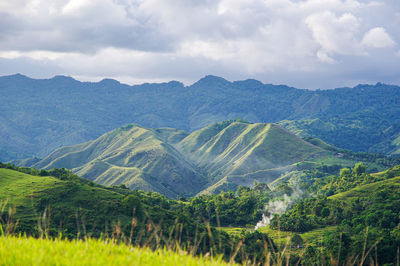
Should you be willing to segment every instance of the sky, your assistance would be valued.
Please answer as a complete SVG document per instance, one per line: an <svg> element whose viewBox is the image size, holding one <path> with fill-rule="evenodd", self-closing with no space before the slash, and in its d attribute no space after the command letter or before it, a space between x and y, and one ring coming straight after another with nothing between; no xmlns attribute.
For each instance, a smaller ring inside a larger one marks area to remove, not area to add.
<svg viewBox="0 0 400 266"><path fill-rule="evenodd" d="M145 0L0 0L0 76L19 73L36 78L49 78L55 75L67 75L83 81L98 81L104 78L112 78L128 84L177 80L189 85L208 74L224 77L229 80L257 79L265 83L282 84L309 89L327 89L366 83L373 84L380 82L400 85L400 0L367 1L363 0Z"/></svg>

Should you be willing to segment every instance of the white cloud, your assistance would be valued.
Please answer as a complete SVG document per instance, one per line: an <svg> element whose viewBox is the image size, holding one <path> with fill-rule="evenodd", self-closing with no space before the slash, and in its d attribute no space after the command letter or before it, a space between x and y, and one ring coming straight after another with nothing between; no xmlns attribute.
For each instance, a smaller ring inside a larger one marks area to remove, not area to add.
<svg viewBox="0 0 400 266"><path fill-rule="evenodd" d="M26 57L37 60L56 60L62 57L68 55L65 53L47 51L31 51L27 52L13 51L6 51L4 52L0 51L0 58L13 59L22 57Z"/></svg>
<svg viewBox="0 0 400 266"><path fill-rule="evenodd" d="M340 54L346 55L351 54L361 54L362 52L356 37L359 29L359 21L352 13L345 13L338 17L330 11L324 11L326 12L313 14L306 18L306 23L311 30L314 38L321 48L325 53Z"/></svg>
<svg viewBox="0 0 400 266"><path fill-rule="evenodd" d="M368 47L377 48L382 48L395 46L395 43L385 29L381 27L376 27L366 32L362 40L362 44Z"/></svg>
<svg viewBox="0 0 400 266"><path fill-rule="evenodd" d="M325 52L321 50L320 49L317 53L317 55L318 59L322 62L331 63L329 64L335 63L335 60L333 58L329 57L329 55Z"/></svg>
<svg viewBox="0 0 400 266"><path fill-rule="evenodd" d="M135 77L129 80L153 80L176 79L186 81L193 81L205 74L223 75L232 79L252 77L268 82L288 83L297 85L325 87L327 83L335 83L343 76L342 83L347 83L351 80L363 80L363 75L370 78L371 82L384 81L372 70L378 66L385 68L385 64L393 66L389 61L393 59L394 49L366 49L370 47L389 47L400 40L400 33L397 28L400 11L392 0L366 2L358 0L166 0L15 0L0 2L0 58L4 59L0 65L0 74L8 73L18 63L29 62L25 69L37 62L38 66L45 62L47 66L53 65L55 69L62 69L63 73L87 78L104 76L113 77ZM393 77L383 76L387 80L400 74L395 72ZM6 64L15 64L9 69ZM317 81L316 76L325 76Z"/></svg>

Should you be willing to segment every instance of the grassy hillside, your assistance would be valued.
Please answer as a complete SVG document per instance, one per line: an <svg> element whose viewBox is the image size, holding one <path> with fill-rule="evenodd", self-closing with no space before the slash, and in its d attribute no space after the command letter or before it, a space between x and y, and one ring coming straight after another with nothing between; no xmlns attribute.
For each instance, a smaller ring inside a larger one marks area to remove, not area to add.
<svg viewBox="0 0 400 266"><path fill-rule="evenodd" d="M111 225L119 220L125 223L129 223L129 217L113 207L123 200L124 195L106 189L101 187L97 187L92 184L78 181L62 180L49 176L37 176L26 174L12 170L0 168L0 202L16 209L12 217L15 221L19 221L19 231L38 232L39 228L37 227L38 219L46 212L46 208L50 205L51 218L50 222L55 225L54 230L59 226L67 236L75 235L80 230L84 228L77 228L76 214L80 216L80 219L84 219L88 226L87 230L97 235L104 230L104 224L100 226L100 223L107 223Z"/></svg>
<svg viewBox="0 0 400 266"><path fill-rule="evenodd" d="M252 186L254 182L277 183L287 179L297 183L294 177L306 178L308 169L320 169L314 174L319 177L337 173L342 166L353 167L359 160L368 164L368 171L378 171L395 164L396 159L389 159L382 155L366 154L357 154L337 148L319 139L308 137L303 139L276 124L258 123L254 124L240 120L230 120L213 124L192 133L170 128L152 129L132 124L113 130L92 141L58 149L42 160L32 159L20 163L40 169L67 168L79 175L102 185L125 185L132 189L159 192L171 198L188 197L208 193L217 193L221 191L235 190L240 186Z"/></svg>
<svg viewBox="0 0 400 266"><path fill-rule="evenodd" d="M223 190L236 189L239 185L252 186L255 181L269 183L283 174L296 168L293 164L318 155L334 156L332 152L304 140L276 125L262 123L252 124L244 121L232 120L214 124L189 134L183 131L168 128L150 129L132 124L109 132L95 140L73 146L58 149L42 160L31 166L38 168L51 169L60 167L71 169L78 175L103 185L115 185L126 184L129 188L160 192L168 197L191 196L201 193L217 192Z"/></svg>
<svg viewBox="0 0 400 266"><path fill-rule="evenodd" d="M202 167L209 169L210 176L220 175L224 176L229 175L241 175L250 173L259 170L276 168L294 163L305 159L316 153L324 151L308 143L275 125L262 123L254 124L239 122L232 122L221 130L213 133L215 125L195 132L188 136L179 143L178 147L194 160ZM203 138L203 142L198 140ZM208 138L204 138L206 134Z"/></svg>
<svg viewBox="0 0 400 266"><path fill-rule="evenodd" d="M0 265L80 265L165 265L227 265L221 258L205 258L193 257L182 252L181 253L160 249L153 251L149 249L134 247L116 243L112 241L90 239L69 241L57 239L53 240L28 238L24 237L0 237Z"/></svg>
<svg viewBox="0 0 400 266"><path fill-rule="evenodd" d="M11 222L11 228L17 232L26 232L30 235L40 235L46 233L54 236L60 233L69 238L76 238L79 234L89 236L99 236L103 234L114 234L116 230L123 234L128 235L134 233L136 242L140 243L150 237L152 230L146 232L144 228L150 224L156 226L161 234L169 235L176 230L176 223L181 224L186 237L193 237L197 230L205 230L202 225L196 224L194 220L179 211L179 203L170 201L158 194L139 192L133 192L126 188L120 187L105 187L97 185L89 181L70 174L63 175L58 178L50 176L40 176L22 173L15 170L0 168L0 224ZM131 227L134 218L135 226Z"/></svg>
<svg viewBox="0 0 400 266"><path fill-rule="evenodd" d="M230 189L236 189L238 185L252 186L255 181L268 183L279 177L283 173L292 169L291 164L304 160L316 154L322 153L326 151L303 140L281 128L273 124L267 124L261 123L253 124L237 121L228 121L215 124L195 132L189 135L178 144L177 148L203 169L207 169L208 174L211 186L205 189L204 192L213 192Z"/></svg>
<svg viewBox="0 0 400 266"><path fill-rule="evenodd" d="M18 264L33 258L35 254L25 253L17 258L9 254L17 254L21 251L3 253L3 245L13 247L12 241L7 243L5 236L22 235L48 237L57 237L61 235L69 239L97 238L118 240L139 247L148 247L152 249L185 250L193 255L210 254L229 261L235 252L240 252L240 256L236 256L235 260L239 262L258 260L263 260L263 253L265 235L255 232L239 239L217 230L213 227L218 223L215 221L216 209L210 210L211 204L205 203L209 200L216 202L214 206L220 209L220 222L224 224L232 223L240 225L257 219L260 207L269 198L261 191L256 192L251 190L237 198L230 191L231 200L227 200L224 195L186 201L169 200L158 193L138 191L132 191L123 187L102 187L62 169L56 169L49 171L15 167L7 164L0 164L0 167L12 167L13 169L0 168L0 264L4 262ZM32 250L42 242L28 239L26 243L17 243L26 250ZM48 263L52 258L45 257L41 262ZM78 242L73 245L85 246L87 242ZM241 245L240 240L256 244ZM114 254L113 247L104 247L104 249L110 248L109 254ZM38 243L28 249L28 243ZM54 249L50 254L57 255L58 250ZM167 256L170 251L158 251ZM70 256L69 251L59 256ZM43 246L43 252L39 255L49 251ZM249 207L248 203L259 201ZM57 246L57 242L47 244ZM33 173L28 174L20 171Z"/></svg>
<svg viewBox="0 0 400 266"><path fill-rule="evenodd" d="M93 141L73 146L61 148L57 150L44 159L33 165L34 167L48 169L64 167L72 170L78 175L107 186L124 184L133 189L159 192L170 197L185 196L193 195L206 181L193 165L187 161L171 144L175 143L187 135L185 132L172 129L149 129L135 125L127 125L127 126L114 130Z"/></svg>
<svg viewBox="0 0 400 266"><path fill-rule="evenodd" d="M330 196L329 199L338 200L350 204L354 201L364 201L369 199L373 195L380 194L386 194L382 196L389 196L396 193L400 194L400 167L398 166L391 169L372 175L376 180L379 180L385 176L397 176L368 184L360 185L347 191Z"/></svg>
<svg viewBox="0 0 400 266"><path fill-rule="evenodd" d="M265 245L273 248L270 259L274 262L284 254L290 255L290 265L299 261L306 265L336 260L343 261L350 259L359 262L365 259L383 264L396 261L396 251L400 244L400 232L398 226L400 222L400 165L375 174L365 173L366 168L362 164L358 164L351 169L342 169L339 176L330 179L328 184L313 184L323 190L329 188L336 193L330 197L322 196L301 199L284 213L272 218L269 228L257 230L239 229L234 227L248 228L260 220L263 207L273 199L289 193L285 184L278 185L274 190L270 190L266 184L259 183L253 188L240 187L236 193L224 192L217 195L206 195L185 200L169 200L156 193L131 191L123 187L103 187L81 178L61 169L49 171L23 168L8 169L0 168L0 225L5 235L21 232L36 236L41 235L56 236L60 233L69 238L105 236L142 246L157 248L169 246L190 250L195 242L196 251L192 254L204 254L208 252L221 255L225 260L229 260L237 248L239 250L235 259L239 262L250 260L265 261L267 255ZM0 256L4 256L6 263L23 263L20 259L29 259L33 256L6 257L11 252L3 252L2 240L14 238L0 236ZM14 239L22 247L30 251L26 245L17 241L37 243L33 249L44 240ZM84 246L86 242L72 241L71 243L90 253L91 251ZM101 251L110 249L107 254L113 254L116 243L111 246L97 248ZM52 242L48 245L53 247L52 254L58 255L56 248L59 244ZM218 230L206 225L226 227ZM13 247L12 242L5 241L5 246ZM1 163L0 167L13 167ZM160 251L169 256L169 251ZM60 256L69 256L66 251ZM30 172L34 174L21 173L20 171ZM105 242L97 241L100 246ZM11 210L15 205L15 212ZM62 249L69 250L68 246Z"/></svg>

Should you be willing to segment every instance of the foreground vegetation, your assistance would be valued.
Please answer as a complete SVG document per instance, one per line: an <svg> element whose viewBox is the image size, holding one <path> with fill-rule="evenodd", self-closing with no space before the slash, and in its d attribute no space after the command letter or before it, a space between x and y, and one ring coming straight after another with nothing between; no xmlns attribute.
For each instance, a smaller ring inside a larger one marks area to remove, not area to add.
<svg viewBox="0 0 400 266"><path fill-rule="evenodd" d="M400 245L400 166L393 167L388 170L372 174L367 173L367 167L360 163L350 168L342 168L337 175L329 175L329 169L325 169L325 177L318 178L311 168L308 182L298 183L306 190L300 196L290 180L282 180L272 188L262 183L255 184L253 188L240 187L236 192L222 192L216 195L205 195L188 199L171 200L157 193L130 190L123 186L104 187L83 179L64 169L39 170L0 163L0 227L3 235L8 236L23 234L34 237L42 237L58 240L59 235L76 243L85 243L73 241L96 238L105 239L113 244L122 242L131 247L155 250L169 250L156 252L184 251L194 256L208 256L229 262L250 263L264 263L269 262L273 265L285 262L292 264L300 262L305 265L314 264L361 264L365 261L382 264L393 263L399 258L397 250ZM265 215L272 215L263 206L285 197L292 197L293 201L287 205L287 211L279 215L275 214L268 227L254 230L254 225ZM314 197L306 192L315 192ZM34 239L26 238L28 242ZM8 241L21 241L16 239Z"/></svg>
<svg viewBox="0 0 400 266"><path fill-rule="evenodd" d="M205 258L191 256L184 251L176 252L166 249L158 249L154 251L147 248L139 248L130 246L110 240L93 239L77 240L68 241L64 239L39 239L24 237L0 237L0 265L85 265L168 265L223 265L228 264L223 261L221 257Z"/></svg>
<svg viewBox="0 0 400 266"><path fill-rule="evenodd" d="M137 191L131 191L125 187L104 187L78 177L64 169L60 169L49 171L39 171L29 168L20 168L1 163L0 174L0 226L5 235L25 234L36 237L56 237L60 234L69 239L83 239L89 237L102 237L116 239L135 246L146 247L153 249L163 248L189 250L192 255L208 254L213 255L218 254L228 261L232 259L241 262L249 260L260 261L264 255L262 251L263 245L263 239L267 239L266 235L255 232L248 234L243 238L238 238L217 230L209 224L207 217L198 217L192 218L187 208L188 202L170 200L157 193ZM242 241L258 242L252 245L241 246ZM49 173L56 176L47 176ZM31 172L32 174L22 173Z"/></svg>
<svg viewBox="0 0 400 266"><path fill-rule="evenodd" d="M400 246L400 165L386 171L372 175L365 173L365 167L359 163L352 169L343 168L338 176L333 178L326 184L322 186L320 196L301 200L284 213L280 215L275 215L271 221L270 228L264 231L271 235L271 230L281 230L285 232L290 232L290 236L297 238L299 243L308 242L309 246L306 250L306 254L314 254L313 256L349 258L357 254L363 254L366 247L372 247L371 259L382 264L393 263L399 259L398 251ZM306 235L310 236L315 235L315 232L319 232L319 236L306 239ZM324 248L316 249L318 245ZM325 191L329 191L328 196Z"/></svg>

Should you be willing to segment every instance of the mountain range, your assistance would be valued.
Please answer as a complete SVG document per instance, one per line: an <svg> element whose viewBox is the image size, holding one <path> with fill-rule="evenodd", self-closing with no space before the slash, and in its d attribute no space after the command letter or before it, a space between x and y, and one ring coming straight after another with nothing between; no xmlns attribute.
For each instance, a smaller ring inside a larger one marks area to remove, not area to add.
<svg viewBox="0 0 400 266"><path fill-rule="evenodd" d="M251 122L277 123L302 137L314 136L339 147L359 151L371 151L392 154L400 153L400 87L378 83L374 85L359 85L353 88L341 88L330 90L303 90L281 85L264 84L256 80L248 80L231 82L219 77L207 76L188 87L177 81L165 83L136 85L130 86L111 79L106 79L99 82L81 82L67 76L56 76L50 79L34 79L16 73L16 75L0 77L0 160L5 161L36 156L43 158L56 148L80 143L94 139L109 131L132 122L151 128L170 127L192 132L212 123L232 119L241 118Z"/></svg>

